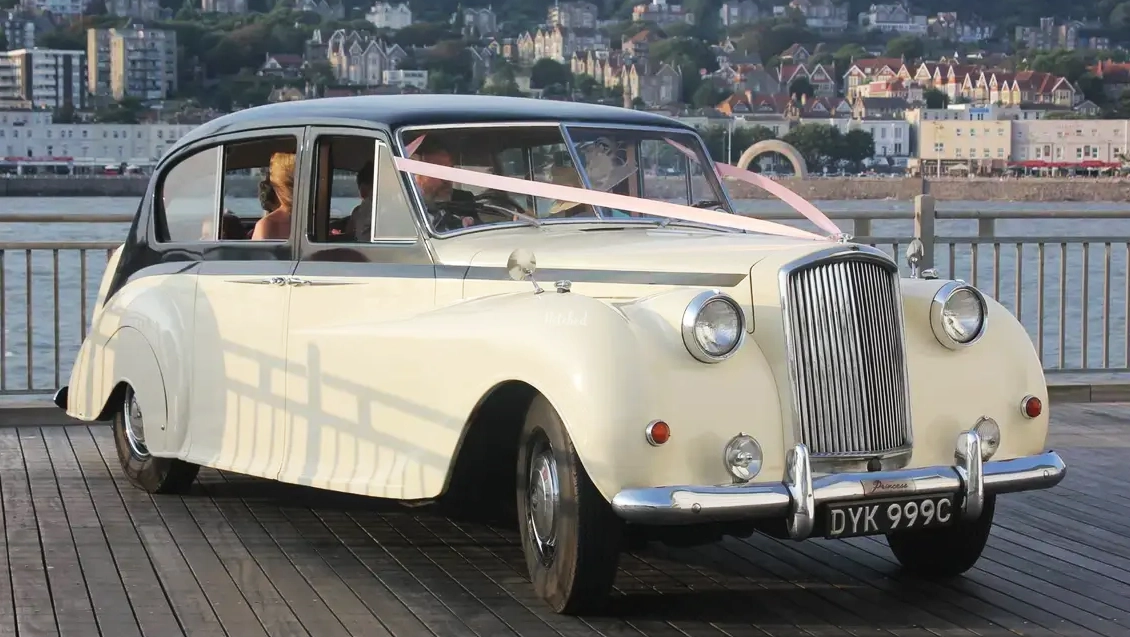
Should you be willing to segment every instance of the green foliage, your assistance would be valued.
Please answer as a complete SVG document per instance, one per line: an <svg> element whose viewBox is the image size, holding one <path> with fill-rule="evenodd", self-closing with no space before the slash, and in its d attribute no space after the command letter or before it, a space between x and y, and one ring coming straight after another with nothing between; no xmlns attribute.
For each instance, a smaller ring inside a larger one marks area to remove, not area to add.
<svg viewBox="0 0 1130 637"><path fill-rule="evenodd" d="M857 165L865 159L874 155L874 143L871 133L857 129L844 134L835 126L820 124L801 124L790 131L781 139L795 147L804 158L810 171L818 171L837 162L846 161Z"/></svg>
<svg viewBox="0 0 1130 637"><path fill-rule="evenodd" d="M793 97L799 99L800 96L805 96L811 99L815 94L815 90L809 79L805 77L798 77L789 84L788 89L788 94Z"/></svg>
<svg viewBox="0 0 1130 637"><path fill-rule="evenodd" d="M754 144L767 139L774 139L775 135L772 129L762 126L734 126L729 148L727 144L728 127L713 125L701 131L701 135L711 156L716 162L731 163L736 163L742 152Z"/></svg>
<svg viewBox="0 0 1130 637"><path fill-rule="evenodd" d="M931 88L924 91L923 95L927 108L934 109L938 109L947 108L949 101L949 96L944 92L934 88Z"/></svg>
<svg viewBox="0 0 1130 637"><path fill-rule="evenodd" d="M925 45L922 39L916 36L908 35L903 35L893 39L887 44L886 53L887 57L899 58L903 58L908 61L919 60L925 56Z"/></svg>
<svg viewBox="0 0 1130 637"><path fill-rule="evenodd" d="M530 87L536 89L543 89L553 85L565 86L572 82L572 74L566 66L554 60L543 58L533 64L530 74Z"/></svg>

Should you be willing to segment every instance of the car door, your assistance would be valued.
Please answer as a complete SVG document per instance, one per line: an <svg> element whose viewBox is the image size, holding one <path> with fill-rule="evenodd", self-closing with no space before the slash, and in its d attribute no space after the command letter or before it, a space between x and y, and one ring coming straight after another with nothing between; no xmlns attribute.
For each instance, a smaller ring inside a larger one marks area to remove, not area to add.
<svg viewBox="0 0 1130 637"><path fill-rule="evenodd" d="M405 324L415 316L435 307L435 269L421 233L420 221L408 202L405 177L395 169L388 137L383 132L343 128L323 128L310 130L311 205L298 241L299 257L289 301L286 384L288 421L284 463L278 476L280 480L334 490L387 497L415 497L426 488L418 477L426 466L447 466L425 452L426 445L409 444L409 432L425 435L434 420L421 406L406 406L407 397L421 386L416 366L405 365Z"/></svg>
<svg viewBox="0 0 1130 637"><path fill-rule="evenodd" d="M296 266L294 219L298 219L303 188L301 164L293 159L301 145L303 129L274 129L257 137L239 136L217 147L218 171L222 178L221 195L217 198L215 213L231 213L240 219L242 228L231 229L230 218L216 217L197 280L194 314L195 353L191 360L193 379L189 436L190 459L205 465L265 477L274 477L281 463L285 432L286 316L291 287L286 285ZM256 195L260 178L272 170L285 200L288 189L293 210L289 229L283 224L281 234L269 239L251 240L250 231L265 212Z"/></svg>

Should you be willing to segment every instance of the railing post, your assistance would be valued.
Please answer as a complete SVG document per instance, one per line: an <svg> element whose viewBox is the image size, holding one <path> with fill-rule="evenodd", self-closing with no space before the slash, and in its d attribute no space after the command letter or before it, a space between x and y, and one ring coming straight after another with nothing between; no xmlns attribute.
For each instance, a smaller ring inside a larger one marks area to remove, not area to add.
<svg viewBox="0 0 1130 637"><path fill-rule="evenodd" d="M935 268L934 258L935 248L935 198L931 195L923 194L915 196L914 205L914 237L920 239L924 249L922 257L919 263L919 269Z"/></svg>

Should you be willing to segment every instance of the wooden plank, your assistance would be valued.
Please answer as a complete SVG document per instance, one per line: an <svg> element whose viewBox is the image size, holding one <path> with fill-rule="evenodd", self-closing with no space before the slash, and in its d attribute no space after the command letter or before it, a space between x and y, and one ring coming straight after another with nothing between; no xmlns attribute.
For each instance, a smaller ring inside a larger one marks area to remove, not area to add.
<svg viewBox="0 0 1130 637"><path fill-rule="evenodd" d="M55 481L79 563L77 574L81 576L93 610L93 617L77 617L73 623L77 633L84 634L90 619L96 620L99 632L125 637L140 636L140 629L126 594L121 573L114 561L100 521L94 509L89 490L79 469L65 429L55 427L40 429L46 453L54 473Z"/></svg>
<svg viewBox="0 0 1130 637"><path fill-rule="evenodd" d="M2 494L8 557L16 622L16 632L22 637L54 636L59 635L39 531L39 524L34 505L20 436L27 433L18 429L0 429L0 487Z"/></svg>
<svg viewBox="0 0 1130 637"><path fill-rule="evenodd" d="M182 606L179 618L170 602L170 597L181 604L193 597L182 588L168 587L168 580L176 580L175 570L167 566L159 570L155 565L167 562L152 559L131 519L111 473L94 443L88 430L72 428L65 430L66 437L110 550L113 562L128 599L128 605L143 635L184 633L186 626L195 627L194 634L208 635L204 611L211 612L208 608L197 608L195 613L186 611ZM158 546L166 550L177 551L169 542ZM215 625L215 617L211 614L210 625ZM195 583L189 572L188 579Z"/></svg>

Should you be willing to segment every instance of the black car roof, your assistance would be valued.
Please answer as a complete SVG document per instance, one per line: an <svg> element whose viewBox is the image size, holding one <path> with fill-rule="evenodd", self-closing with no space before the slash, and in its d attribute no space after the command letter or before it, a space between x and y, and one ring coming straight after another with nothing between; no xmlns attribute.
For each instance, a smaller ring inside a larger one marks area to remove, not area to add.
<svg viewBox="0 0 1130 637"><path fill-rule="evenodd" d="M626 125L671 127L689 130L693 128L672 118L648 112L616 107L573 102L481 95L441 94L414 94L325 98L285 102L255 107L225 115L201 125L180 140L177 146L205 137L220 133L274 126L297 124L361 122L384 126L393 130L406 126L437 124L520 121L567 121Z"/></svg>

